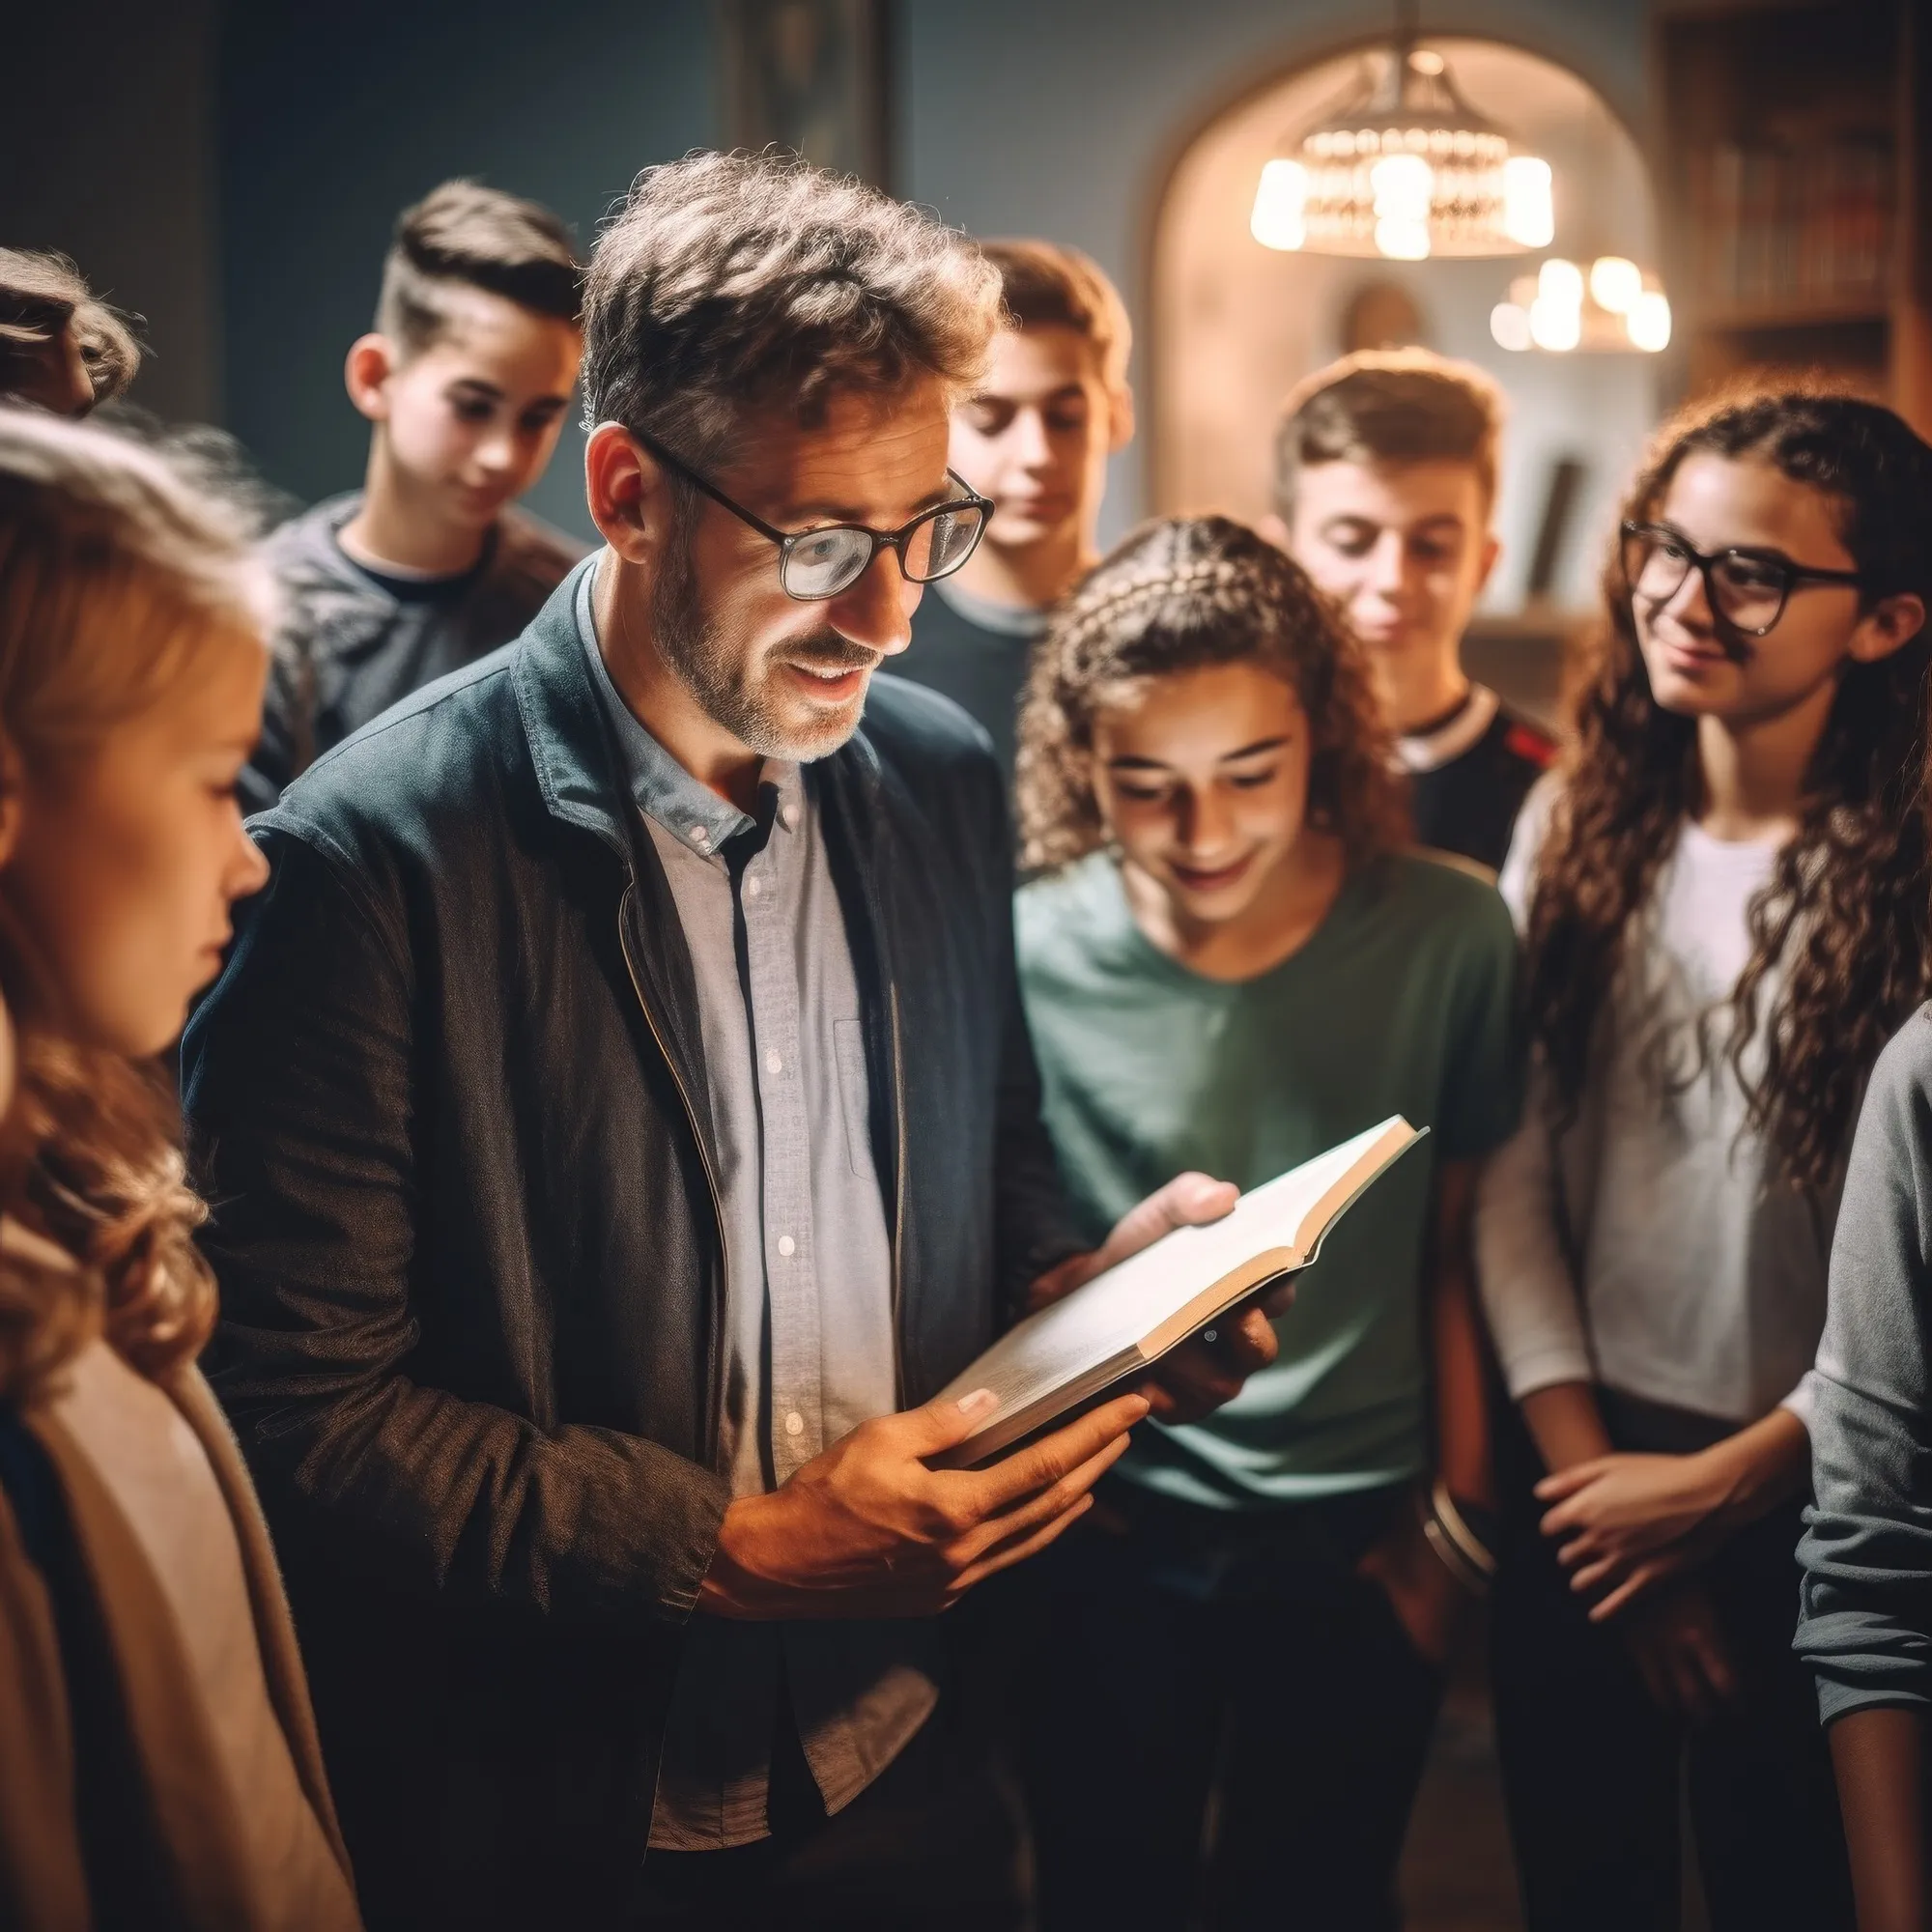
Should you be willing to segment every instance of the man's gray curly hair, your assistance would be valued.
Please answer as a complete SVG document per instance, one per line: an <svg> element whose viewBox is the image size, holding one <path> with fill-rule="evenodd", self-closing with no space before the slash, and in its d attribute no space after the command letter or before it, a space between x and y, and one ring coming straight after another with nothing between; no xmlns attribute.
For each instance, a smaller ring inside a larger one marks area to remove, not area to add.
<svg viewBox="0 0 1932 1932"><path fill-rule="evenodd" d="M583 385L586 427L612 419L658 441L685 462L707 467L728 463L747 415L785 409L806 428L821 422L830 397L841 392L890 392L922 376L935 377L952 400L980 377L1001 315L1001 279L971 240L923 213L863 185L782 156L705 153L643 170L596 244L585 291Z"/></svg>

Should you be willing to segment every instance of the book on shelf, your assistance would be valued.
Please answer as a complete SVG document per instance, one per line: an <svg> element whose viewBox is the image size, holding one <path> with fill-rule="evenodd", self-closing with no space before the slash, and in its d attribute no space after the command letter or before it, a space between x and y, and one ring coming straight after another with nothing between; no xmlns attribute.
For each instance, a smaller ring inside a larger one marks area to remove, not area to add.
<svg viewBox="0 0 1932 1932"><path fill-rule="evenodd" d="M1173 1348L1317 1259L1324 1238L1344 1213L1423 1134L1397 1115L1241 1196L1228 1215L1208 1225L1177 1229L1014 1326L941 1392L955 1400L979 1388L990 1388L1000 1400L976 1432L939 1461L952 1466L977 1465L1128 1378L1137 1378Z"/></svg>
<svg viewBox="0 0 1932 1932"><path fill-rule="evenodd" d="M1884 299L1889 291L1893 213L1893 153L1889 139L1879 134L1836 134L1801 141L1717 142L1701 152L1693 171L1692 198L1705 244L1700 248L1704 297L1720 317L1725 309L1830 308Z"/></svg>

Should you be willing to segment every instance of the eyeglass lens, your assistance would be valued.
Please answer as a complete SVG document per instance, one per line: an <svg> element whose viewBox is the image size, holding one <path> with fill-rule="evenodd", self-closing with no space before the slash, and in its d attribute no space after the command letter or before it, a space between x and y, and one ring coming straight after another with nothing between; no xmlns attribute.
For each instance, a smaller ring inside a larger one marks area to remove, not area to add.
<svg viewBox="0 0 1932 1932"><path fill-rule="evenodd" d="M785 558L784 588L794 598L810 600L829 598L849 587L867 568L874 553L873 536L863 528L839 526L807 533L791 542ZM906 535L901 551L901 568L907 580L923 582L949 575L964 562L975 547L983 518L976 506L939 511L919 521Z"/></svg>
<svg viewBox="0 0 1932 1932"><path fill-rule="evenodd" d="M1727 551L1713 560L1706 578L1717 612L1741 631L1760 632L1773 626L1781 612L1790 583L1787 575L1776 562ZM1688 546L1666 529L1643 529L1625 536L1623 556L1625 579L1633 594L1660 608L1674 597L1696 561Z"/></svg>

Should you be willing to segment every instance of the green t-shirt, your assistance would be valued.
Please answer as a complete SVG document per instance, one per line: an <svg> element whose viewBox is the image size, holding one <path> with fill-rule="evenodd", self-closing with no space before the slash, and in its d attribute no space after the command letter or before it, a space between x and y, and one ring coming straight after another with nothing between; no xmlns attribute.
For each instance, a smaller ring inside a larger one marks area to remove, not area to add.
<svg viewBox="0 0 1932 1932"><path fill-rule="evenodd" d="M1516 1014L1517 937L1494 887L1457 866L1407 853L1378 858L1349 878L1324 921L1294 955L1254 980L1233 984L1202 978L1156 951L1131 920L1115 862L1103 853L1024 887L1016 902L1020 976L1043 1081L1045 1112L1072 1201L1095 1241L1125 1209L1178 1173L1194 1168L1251 1188L1396 1113L1433 1130L1342 1219L1277 1324L1281 1353L1230 1403L1201 1424L1140 1430L1121 1473L1179 1499L1221 1508L1256 1508L1409 1480L1425 1468L1428 1363L1422 1333L1421 1276L1435 1163L1479 1157L1514 1131L1521 1102L1522 1055Z"/></svg>

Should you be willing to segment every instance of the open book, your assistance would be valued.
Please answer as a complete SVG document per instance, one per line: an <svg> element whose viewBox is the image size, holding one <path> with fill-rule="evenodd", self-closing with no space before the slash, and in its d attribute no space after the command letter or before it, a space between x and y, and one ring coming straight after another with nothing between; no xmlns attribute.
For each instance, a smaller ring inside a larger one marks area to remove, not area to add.
<svg viewBox="0 0 1932 1932"><path fill-rule="evenodd" d="M1013 1327L940 1393L954 1400L984 1386L999 1396L999 1406L973 1435L938 1460L951 1466L970 1466L983 1461L1157 1358L1277 1279L1308 1266L1340 1215L1421 1135L1398 1115L1242 1196L1227 1216L1209 1225L1178 1229Z"/></svg>

